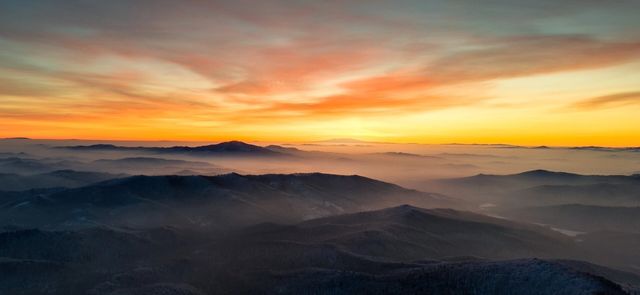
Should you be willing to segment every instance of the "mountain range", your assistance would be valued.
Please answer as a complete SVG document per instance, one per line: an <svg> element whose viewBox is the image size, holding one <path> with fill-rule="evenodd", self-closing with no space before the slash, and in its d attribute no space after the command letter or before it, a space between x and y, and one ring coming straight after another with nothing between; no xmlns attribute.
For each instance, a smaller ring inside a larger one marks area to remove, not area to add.
<svg viewBox="0 0 640 295"><path fill-rule="evenodd" d="M469 177L439 180L432 182L434 190L481 203L485 202L500 204L507 206L543 206L579 203L588 205L607 206L640 206L640 175L583 175L570 173L541 170L534 170L521 173L508 175L493 175L481 174Z"/></svg>
<svg viewBox="0 0 640 295"><path fill-rule="evenodd" d="M537 169L508 175L476 174L484 170L496 173L558 161L564 167L592 152L600 162L622 156L622 152L580 150L575 158L564 160L559 155L573 150L541 147L520 150L512 146L430 146L424 149L418 145L380 145L341 140L315 144L316 152L284 145L258 146L236 141L200 146L130 143L76 145L81 141L10 140L0 150L0 294L143 295L218 294L640 294L640 235L638 219L640 175L586 175ZM622 169L602 171L636 171L630 163ZM434 181L435 175L457 177ZM295 171L322 171L327 173L288 173Z"/></svg>
<svg viewBox="0 0 640 295"><path fill-rule="evenodd" d="M6 200L0 211L0 224L31 227L62 228L100 224L138 226L148 227L168 224L210 227L223 227L243 225L264 221L291 222L342 213L361 211L407 203L425 207L464 207L464 202L440 195L410 190L391 184L359 176L344 176L315 173L311 174L271 175L241 175L233 173L219 176L135 176L105 181L91 185L44 194L21 196Z"/></svg>
<svg viewBox="0 0 640 295"><path fill-rule="evenodd" d="M104 144L69 146L60 147L60 148L78 151L130 151L147 152L159 154L177 154L197 156L232 156L255 157L279 157L288 155L267 148L238 141L229 141L215 144L191 147L187 146L157 147L144 147L140 146L136 147L122 146L118 146L110 144Z"/></svg>
<svg viewBox="0 0 640 295"><path fill-rule="evenodd" d="M59 170L56 171L32 175L24 175L8 173L0 173L0 188L5 191L18 191L32 189L60 187L70 188L83 186L107 180L127 176L122 174L116 174L68 170Z"/></svg>
<svg viewBox="0 0 640 295"><path fill-rule="evenodd" d="M575 260L559 260L552 257L575 252L569 239L547 229L450 209L425 209L405 205L385 209L320 218L287 225L265 223L220 234L169 227L138 229L94 227L70 231L12 230L0 233L0 273L0 291L15 294L297 294L304 293L339 294L412 294L417 293L446 294L627 294L637 289L640 278L633 274ZM541 259L523 258L533 256L548 257Z"/></svg>

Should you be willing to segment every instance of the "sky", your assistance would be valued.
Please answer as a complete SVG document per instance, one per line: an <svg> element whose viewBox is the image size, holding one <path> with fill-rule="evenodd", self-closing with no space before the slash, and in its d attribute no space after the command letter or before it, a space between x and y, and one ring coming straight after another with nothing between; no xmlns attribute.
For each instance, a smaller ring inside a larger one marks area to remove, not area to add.
<svg viewBox="0 0 640 295"><path fill-rule="evenodd" d="M509 0L323 1L85 0L1 0L0 5L0 137L67 138L141 140L192 140L309 141L344 137L389 142L448 143L503 143L527 145L573 145L640 146L640 1L634 0Z"/></svg>

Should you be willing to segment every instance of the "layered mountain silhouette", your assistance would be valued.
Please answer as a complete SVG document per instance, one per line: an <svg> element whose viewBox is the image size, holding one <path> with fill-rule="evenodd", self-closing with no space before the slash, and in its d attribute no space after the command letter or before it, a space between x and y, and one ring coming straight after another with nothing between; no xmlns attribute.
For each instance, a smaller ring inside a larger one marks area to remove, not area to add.
<svg viewBox="0 0 640 295"><path fill-rule="evenodd" d="M55 159L48 158L42 159L37 159L25 157L20 157L10 156L12 157L0 158L0 173L17 174L37 174L50 172L60 170L67 170L76 168L78 164L82 164L81 162L69 160Z"/></svg>
<svg viewBox="0 0 640 295"><path fill-rule="evenodd" d="M274 175L241 175L233 173L219 176L135 176L107 181L79 188L53 192L49 194L18 196L6 201L1 209L0 224L33 227L60 228L99 224L141 226L153 226L169 224L192 226L221 227L244 225L263 221L292 222L328 215L374 209L407 203L425 207L460 207L465 205L460 201L440 195L410 190L394 185L359 176L345 176L315 173L309 174Z"/></svg>
<svg viewBox="0 0 640 295"><path fill-rule="evenodd" d="M283 294L303 294L307 292L319 294L628 294L621 286L599 276L585 272L580 268L574 268L560 262L536 259L490 262L433 263L381 274L373 274L345 271L319 270L318 269L273 275L273 281L257 281L264 284L250 289ZM245 286L251 286L248 281Z"/></svg>
<svg viewBox="0 0 640 295"><path fill-rule="evenodd" d="M150 152L160 154L178 154L198 156L234 156L255 157L278 156L285 156L286 154L267 148L238 141L231 141L215 144L193 147L187 146L159 147L138 147L118 146L110 144L101 144L82 146L67 146L61 148L79 151L129 151Z"/></svg>
<svg viewBox="0 0 640 295"><path fill-rule="evenodd" d="M23 230L6 231L0 234L0 273L0 292L15 294L288 294L314 293L325 294L412 294L417 293L444 294L488 294L624 294L635 289L640 279L635 275L584 262L572 260L538 259L492 260L534 255L552 257L566 251L573 251L565 238L544 228L516 223L471 213L446 209L424 209L406 205L385 209L309 220L293 225L262 224L221 234L210 234L175 228L160 228L140 230L99 227L67 231ZM475 258L468 254L482 255Z"/></svg>
<svg viewBox="0 0 640 295"><path fill-rule="evenodd" d="M99 172L104 173L123 175L127 174L132 175L142 174L147 175L157 175L178 174L182 171L191 171L190 175L211 175L229 173L233 171L207 162L199 161L190 161L179 159L168 159L157 157L138 157L113 158L92 160L83 160L79 159L67 160L44 158L10 157L6 158L0 158L0 175L6 178L12 177L16 178L15 182L30 183L30 185L24 185L18 186L14 189L25 189L46 187L50 185L50 181L45 179L45 175L59 171L72 171L83 172L86 174ZM21 176L25 176L32 177L32 181L26 181L17 180ZM68 187L64 181L58 186ZM0 190L9 190L10 188L4 188L0 187ZM37 180L42 177L42 181Z"/></svg>
<svg viewBox="0 0 640 295"><path fill-rule="evenodd" d="M423 209L408 205L404 205L381 210L327 217L308 221L292 226L274 226L258 227L250 231L251 239L259 241L287 241L295 243L313 243L334 245L340 249L363 256L383 258L393 261L412 261L424 259L437 259L445 257L472 256L496 259L531 257L569 257L577 251L572 239L543 227L517 223L474 213L447 209Z"/></svg>
<svg viewBox="0 0 640 295"><path fill-rule="evenodd" d="M192 242L191 238L181 238L176 231L169 229L153 229L142 231L129 231L104 228L92 228L78 231L17 230L0 233L0 293L5 294L118 294L100 290L101 286L115 284L131 283L137 286L146 285L144 277L134 278L125 274L130 271L138 274L145 273L147 277L154 276L162 271L175 255L180 255L180 248ZM189 294L187 293L172 293L172 288L166 287L167 293L162 293L162 289L154 289L160 293L141 293L144 294ZM163 283L169 286L171 280L167 280ZM178 271L173 276L178 277Z"/></svg>
<svg viewBox="0 0 640 295"><path fill-rule="evenodd" d="M70 188L83 186L111 179L127 176L122 174L116 174L68 170L59 170L57 171L32 175L24 175L5 173L0 173L0 189L6 191L16 191L42 188L63 187Z"/></svg>
<svg viewBox="0 0 640 295"><path fill-rule="evenodd" d="M28 150L29 154L5 153L0 156L0 213L0 294L417 294L634 294L640 287L638 250L640 239L636 215L640 178L636 175L586 175L538 170L509 175L478 175L418 185L431 194L360 176L317 173L252 175L233 173L225 167L236 167L259 173L275 171L341 171L348 165L362 165L357 172L382 167L380 163L406 163L407 175L424 171L426 160L430 169L470 166L464 162L443 162L451 154L441 153L437 157L405 152L381 152L356 155L301 150L285 146L257 146L236 141L204 146L133 147L105 144L52 148L48 145ZM64 156L58 158L39 154L40 150ZM482 154L489 161L509 158ZM292 169L277 170L286 164Z"/></svg>
<svg viewBox="0 0 640 295"><path fill-rule="evenodd" d="M532 170L521 173L508 175L501 175L479 174L474 176L462 178L444 180L442 181L463 186L491 187L497 190L514 189L521 189L543 185L585 185L602 183L623 184L632 184L640 182L640 175L627 176L623 175L585 175L562 172L556 172L544 170Z"/></svg>
<svg viewBox="0 0 640 295"><path fill-rule="evenodd" d="M510 206L535 206L556 205L578 203L590 205L611 206L640 206L640 175L584 175L560 172L555 172L543 170L533 170L517 174L507 175L492 175L480 174L475 176L462 178L440 180L433 183L438 190L452 195L484 202L500 203Z"/></svg>
<svg viewBox="0 0 640 295"><path fill-rule="evenodd" d="M101 159L91 162L88 166L104 171L126 171L130 174L157 175L177 174L188 175L213 175L233 172L231 170L205 162L180 160L176 159L168 159L152 157L126 157L128 158L108 159Z"/></svg>

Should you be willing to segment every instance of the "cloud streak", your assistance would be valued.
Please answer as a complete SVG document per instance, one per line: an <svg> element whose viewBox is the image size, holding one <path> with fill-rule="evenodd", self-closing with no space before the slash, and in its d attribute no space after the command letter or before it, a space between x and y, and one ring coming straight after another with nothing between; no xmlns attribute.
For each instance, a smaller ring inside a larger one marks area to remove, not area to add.
<svg viewBox="0 0 640 295"><path fill-rule="evenodd" d="M630 105L640 105L640 90L635 92L630 92L618 93L595 97L583 100L572 105L573 109L574 108L585 110L591 110L604 108L619 107Z"/></svg>

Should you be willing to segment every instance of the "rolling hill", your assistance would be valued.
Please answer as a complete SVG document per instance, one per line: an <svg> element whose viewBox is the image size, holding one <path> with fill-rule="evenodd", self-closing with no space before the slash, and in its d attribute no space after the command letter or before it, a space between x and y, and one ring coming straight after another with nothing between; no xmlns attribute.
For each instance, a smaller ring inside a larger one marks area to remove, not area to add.
<svg viewBox="0 0 640 295"><path fill-rule="evenodd" d="M231 156L254 157L274 157L289 156L289 155L267 148L238 141L231 141L215 144L191 147L187 146L157 147L141 147L118 146L110 144L101 144L81 146L65 146L60 148L78 151L90 151L97 152L112 151L145 152L159 154L176 154L196 156Z"/></svg>
<svg viewBox="0 0 640 295"><path fill-rule="evenodd" d="M463 202L440 195L410 190L394 185L359 176L345 176L315 173L309 174L273 175L241 175L233 173L219 176L135 176L107 181L88 186L32 196L28 195L3 204L0 224L51 228L85 226L96 224L139 226L156 226L169 224L191 226L214 227L240 226L264 221L293 222L322 216L380 208L407 203L425 207L463 207Z"/></svg>

